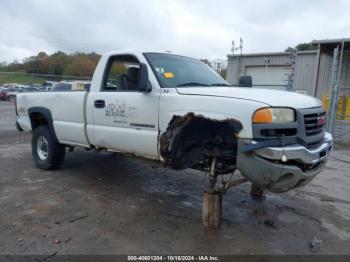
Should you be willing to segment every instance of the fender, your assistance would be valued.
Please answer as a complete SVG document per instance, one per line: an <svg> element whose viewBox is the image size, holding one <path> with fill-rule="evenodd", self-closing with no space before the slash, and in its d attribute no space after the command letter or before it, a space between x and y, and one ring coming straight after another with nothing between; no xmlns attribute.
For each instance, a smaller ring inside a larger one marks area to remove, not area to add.
<svg viewBox="0 0 350 262"><path fill-rule="evenodd" d="M47 121L49 129L52 135L53 139L55 143L59 143L59 142L55 133L54 127L53 124L53 120L52 115L50 110L44 107L32 107L28 109L28 116L29 116L32 129L33 131L35 127L35 124L31 116L34 113L39 113L43 115Z"/></svg>

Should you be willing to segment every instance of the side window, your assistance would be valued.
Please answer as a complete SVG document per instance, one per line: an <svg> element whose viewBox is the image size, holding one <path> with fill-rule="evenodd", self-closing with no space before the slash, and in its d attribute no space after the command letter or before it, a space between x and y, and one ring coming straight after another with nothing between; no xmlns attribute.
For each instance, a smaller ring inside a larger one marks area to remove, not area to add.
<svg viewBox="0 0 350 262"><path fill-rule="evenodd" d="M139 63L135 57L131 56L124 55L122 56L116 56L111 58L108 64L104 79L104 83L102 87L101 91L138 91L139 71Z"/></svg>

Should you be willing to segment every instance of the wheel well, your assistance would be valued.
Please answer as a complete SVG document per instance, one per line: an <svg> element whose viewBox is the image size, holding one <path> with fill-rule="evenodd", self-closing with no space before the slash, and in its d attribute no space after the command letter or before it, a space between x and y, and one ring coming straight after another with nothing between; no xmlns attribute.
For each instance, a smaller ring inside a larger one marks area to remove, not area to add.
<svg viewBox="0 0 350 262"><path fill-rule="evenodd" d="M213 157L217 157L218 169L219 173L227 173L235 169L237 150L237 134L242 130L242 124L238 121L234 119L217 120L204 117L204 116L189 113L184 116L174 116L170 122L166 131L160 136L160 153L162 157L168 165L175 169L192 168L202 170L206 170L209 166L210 161Z"/></svg>
<svg viewBox="0 0 350 262"><path fill-rule="evenodd" d="M54 130L53 123L53 121L51 113L49 109L42 107L32 107L28 109L28 114L30 119L32 130L40 126L47 125L52 135L55 142L58 143L58 140Z"/></svg>
<svg viewBox="0 0 350 262"><path fill-rule="evenodd" d="M48 121L43 113L38 112L34 112L30 114L30 118L32 129L33 130L39 126L46 125L48 125Z"/></svg>

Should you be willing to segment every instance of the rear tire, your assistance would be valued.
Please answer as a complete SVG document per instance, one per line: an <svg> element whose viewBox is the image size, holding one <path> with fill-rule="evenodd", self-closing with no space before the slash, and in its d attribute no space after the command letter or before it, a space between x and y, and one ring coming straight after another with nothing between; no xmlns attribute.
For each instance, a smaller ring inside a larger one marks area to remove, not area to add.
<svg viewBox="0 0 350 262"><path fill-rule="evenodd" d="M33 158L35 163L38 168L46 170L58 168L62 163L64 159L65 155L65 146L54 141L52 134L49 129L45 124L44 126L40 126L34 129L32 139L32 152Z"/></svg>

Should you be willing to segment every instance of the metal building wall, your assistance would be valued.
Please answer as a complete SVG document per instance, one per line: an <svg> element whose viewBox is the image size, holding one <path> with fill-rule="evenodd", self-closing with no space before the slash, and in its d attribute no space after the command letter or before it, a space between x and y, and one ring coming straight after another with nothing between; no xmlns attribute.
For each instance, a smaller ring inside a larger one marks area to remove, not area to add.
<svg viewBox="0 0 350 262"><path fill-rule="evenodd" d="M238 80L239 76L246 75L246 68L249 66L266 66L266 59L269 61L268 66L292 66L291 54L286 52L281 52L279 53L272 53L250 54L241 56L237 55L228 55L227 81L234 85L238 84ZM314 95L317 76L317 72L318 52L316 51L304 51L298 52L294 69L294 73L293 90L307 94Z"/></svg>
<svg viewBox="0 0 350 262"><path fill-rule="evenodd" d="M343 57L343 61L341 69L341 74L340 83L341 89L342 89L340 94L343 95L349 96L350 94L350 51L344 51Z"/></svg>
<svg viewBox="0 0 350 262"><path fill-rule="evenodd" d="M240 56L238 55L228 55L228 61L227 76L226 78L229 83L234 84L238 84L239 76L246 75L246 68L249 66L266 66L266 59L269 61L268 66L284 65L291 66L291 57L290 53L281 52L283 53L270 53L252 54Z"/></svg>
<svg viewBox="0 0 350 262"><path fill-rule="evenodd" d="M233 84L237 84L238 82L237 73L239 72L238 69L240 62L240 58L238 57L233 57L228 56L228 60L227 69L226 79L229 83Z"/></svg>
<svg viewBox="0 0 350 262"><path fill-rule="evenodd" d="M293 90L299 92L303 91L310 95L314 95L314 88L316 83L317 65L317 51L309 51L307 52L298 52L296 59L295 67L294 72L294 77Z"/></svg>
<svg viewBox="0 0 350 262"><path fill-rule="evenodd" d="M321 98L325 95L328 95L329 92L331 87L332 67L332 55L328 53L322 52L320 56L319 69L317 82L317 86L316 97Z"/></svg>

